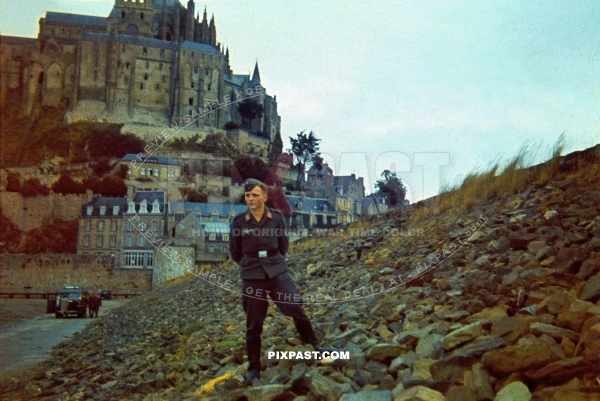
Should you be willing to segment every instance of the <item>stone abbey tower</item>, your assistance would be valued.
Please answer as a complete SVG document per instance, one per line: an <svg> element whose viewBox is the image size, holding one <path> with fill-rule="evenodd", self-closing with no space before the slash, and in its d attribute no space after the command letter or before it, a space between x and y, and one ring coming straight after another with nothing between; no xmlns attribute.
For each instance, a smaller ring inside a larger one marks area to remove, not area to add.
<svg viewBox="0 0 600 401"><path fill-rule="evenodd" d="M3 106L8 99L21 99L23 115L32 115L39 106L69 104L68 121L91 120L140 123L154 125L185 124L189 122L195 127L202 128L206 126L220 128L232 120L241 121L237 108L237 102L250 96L264 107L264 117L252 121L252 131L267 134L272 140L280 130L280 118L277 111L276 97L269 96L261 83L257 63L253 74L242 75L234 74L229 65L229 50L223 49L218 41L214 16L209 20L205 8L201 19L193 0L189 0L186 8L177 0L116 0L113 9L107 18L49 11L39 21L39 31L37 39L0 35L0 100Z"/></svg>

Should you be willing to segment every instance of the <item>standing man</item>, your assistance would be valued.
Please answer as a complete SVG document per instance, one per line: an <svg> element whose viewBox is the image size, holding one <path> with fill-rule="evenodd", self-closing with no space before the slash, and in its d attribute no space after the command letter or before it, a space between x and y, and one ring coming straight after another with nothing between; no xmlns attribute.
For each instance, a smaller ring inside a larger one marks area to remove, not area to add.
<svg viewBox="0 0 600 401"><path fill-rule="evenodd" d="M246 345L249 365L245 384L251 384L254 379L260 379L261 335L268 308L267 295L273 300L282 313L293 318L295 326L304 342L312 345L317 352L331 351L319 346L310 321L301 306L302 300L288 270L285 257L289 245L284 218L280 213L265 206L268 197L265 186L261 181L249 179L244 184L245 200L249 210L233 218L230 228L230 250L233 260L239 265L242 281L243 307L247 316L246 325Z"/></svg>

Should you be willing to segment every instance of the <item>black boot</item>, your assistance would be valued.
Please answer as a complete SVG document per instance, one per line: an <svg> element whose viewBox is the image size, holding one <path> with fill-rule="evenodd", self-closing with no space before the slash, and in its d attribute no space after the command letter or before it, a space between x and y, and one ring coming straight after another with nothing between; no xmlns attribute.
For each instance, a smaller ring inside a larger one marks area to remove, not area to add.
<svg viewBox="0 0 600 401"><path fill-rule="evenodd" d="M244 385L249 386L253 384L254 380L256 380L260 379L260 370L254 369L249 369L246 376L244 383Z"/></svg>

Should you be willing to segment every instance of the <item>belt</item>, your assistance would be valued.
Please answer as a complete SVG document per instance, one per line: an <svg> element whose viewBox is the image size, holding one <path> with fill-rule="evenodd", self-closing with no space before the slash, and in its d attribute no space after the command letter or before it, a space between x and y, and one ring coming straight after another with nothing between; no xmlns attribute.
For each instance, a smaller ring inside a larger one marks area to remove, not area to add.
<svg viewBox="0 0 600 401"><path fill-rule="evenodd" d="M263 258L273 256L279 254L279 250L278 249L274 249L272 250L263 250L248 252L244 252L244 255L254 258Z"/></svg>

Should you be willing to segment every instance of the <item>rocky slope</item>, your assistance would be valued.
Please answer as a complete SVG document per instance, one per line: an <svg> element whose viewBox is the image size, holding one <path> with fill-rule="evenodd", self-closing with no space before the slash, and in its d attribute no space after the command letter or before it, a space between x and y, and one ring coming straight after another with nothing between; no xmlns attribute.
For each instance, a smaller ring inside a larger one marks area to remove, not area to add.
<svg viewBox="0 0 600 401"><path fill-rule="evenodd" d="M97 320L75 338L55 348L52 358L32 377L2 378L2 399L89 400L376 400L461 400L600 400L600 189L600 169L597 162L576 162L543 184L531 185L518 194L482 200L466 211L437 211L434 202L389 215L378 221L351 226L343 232L329 232L295 243L288 256L290 265L321 343L350 352L350 359L331 362L298 359L268 360L266 352L313 350L300 341L292 323L271 305L263 334L263 381L247 388L240 383L245 371L245 318L241 305L240 284L235 266L229 265L171 282Z"/></svg>

